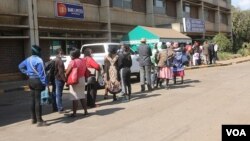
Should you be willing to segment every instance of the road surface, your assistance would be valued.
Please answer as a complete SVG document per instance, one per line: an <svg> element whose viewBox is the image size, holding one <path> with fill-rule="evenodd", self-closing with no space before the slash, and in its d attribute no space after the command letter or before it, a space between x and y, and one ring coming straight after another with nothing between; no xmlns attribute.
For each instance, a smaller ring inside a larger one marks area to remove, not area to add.
<svg viewBox="0 0 250 141"><path fill-rule="evenodd" d="M250 124L250 114L249 110L250 104L250 94L249 90L250 80L250 62L232 65L230 66L209 68L186 71L186 76L183 84L172 85L170 90L160 89L156 90L151 93L138 93L139 89L139 83L134 83L132 101L125 103L119 101L113 103L111 99L98 101L101 106L100 108L89 109L90 116L84 118L82 109L78 111L77 118L68 118L67 114L51 113L49 106L45 107L45 115L42 117L51 125L47 127L37 127L31 124L29 117L29 99L28 94L12 92L0 100L1 105L0 108L0 141L24 141L28 140L41 141L50 141L54 140L67 141L161 141L221 141L221 128L222 124ZM71 107L70 103L67 99L67 94L64 94L64 100L65 108L69 111ZM104 91L99 91L100 96ZM98 99L104 98L102 96Z"/></svg>

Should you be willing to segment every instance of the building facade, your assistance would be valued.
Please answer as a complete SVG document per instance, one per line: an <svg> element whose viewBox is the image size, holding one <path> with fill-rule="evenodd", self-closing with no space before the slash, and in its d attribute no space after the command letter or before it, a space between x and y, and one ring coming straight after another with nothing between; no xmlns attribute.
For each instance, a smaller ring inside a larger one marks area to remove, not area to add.
<svg viewBox="0 0 250 141"><path fill-rule="evenodd" d="M33 43L42 46L42 57L47 61L49 56L53 54L55 49L60 47L64 49L67 55L72 47L76 47L80 48L82 44L97 42L106 42L110 41L115 42L119 41L123 35L127 33L137 25L157 27L171 27L182 32L191 37L196 38L202 38L215 35L220 32L225 33L230 36L231 34L231 0L57 0L0 0L0 63L3 67L0 67L0 81L21 79L22 77L19 72L17 66L23 59L30 55L30 47ZM183 29L183 17L188 18L204 20L205 27L205 31L201 33L191 32L185 32ZM65 12L69 7L74 12L80 12L84 17L78 18L73 16L69 18ZM58 15L58 11L63 13L64 15L60 17L60 12ZM73 10L76 6L81 9ZM61 2L64 6L60 7Z"/></svg>

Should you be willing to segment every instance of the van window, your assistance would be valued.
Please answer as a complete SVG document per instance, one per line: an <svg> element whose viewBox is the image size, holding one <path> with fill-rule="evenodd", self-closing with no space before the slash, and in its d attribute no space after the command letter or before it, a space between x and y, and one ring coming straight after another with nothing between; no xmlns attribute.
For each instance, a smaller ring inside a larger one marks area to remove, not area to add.
<svg viewBox="0 0 250 141"><path fill-rule="evenodd" d="M116 49L116 53L120 48L120 45L109 45L109 47L114 47Z"/></svg>
<svg viewBox="0 0 250 141"><path fill-rule="evenodd" d="M84 46L82 50L82 53L84 53L84 50L88 48L90 48L92 50L92 54L99 53L105 53L104 46L102 45L97 45L93 46Z"/></svg>

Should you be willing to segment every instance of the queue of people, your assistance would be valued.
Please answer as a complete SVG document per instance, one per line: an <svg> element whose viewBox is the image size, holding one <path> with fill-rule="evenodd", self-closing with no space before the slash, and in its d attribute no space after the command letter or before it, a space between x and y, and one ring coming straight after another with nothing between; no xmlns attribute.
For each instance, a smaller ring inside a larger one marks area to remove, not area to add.
<svg viewBox="0 0 250 141"><path fill-rule="evenodd" d="M210 42L206 41L202 44L196 41L195 41L193 45L192 45L189 43L186 44L185 49L187 56L188 54L189 62L189 66L195 66L203 64L209 65L211 64L215 64L218 59L217 52L219 47L217 43Z"/></svg>
<svg viewBox="0 0 250 141"><path fill-rule="evenodd" d="M52 103L53 111L56 111L60 113L64 113L64 109L62 101L62 95L65 84L68 84L69 77L72 77L73 73L76 74L77 82L69 85L70 100L72 101L72 113L69 117L76 117L77 115L78 103L80 102L84 111L84 115L88 115L87 107L93 108L100 106L96 104L97 87L98 85L96 74L100 74L103 78L105 82L105 90L104 99L107 99L109 92L113 97L113 101L117 100L117 94L120 93L124 99L123 100L129 101L131 98L132 89L130 80L132 61L130 51L130 47L127 45L121 45L119 51L115 46L110 46L108 50L109 54L104 59L104 68L95 61L92 57L92 50L88 48L84 50L84 58L80 58L80 49L74 48L70 51L71 60L67 69L66 70L62 60L63 50L58 48L56 51L57 55L55 59L50 62L50 68L45 67L42 59L41 58L41 48L35 44L32 48L32 55L19 64L20 71L29 77L29 86L31 90L32 103L31 108L31 114L32 124L37 124L37 126L47 126L47 123L42 119L41 92L52 83ZM138 59L140 67L140 78L141 92L145 92L147 86L147 91L152 91L159 86L168 89L170 88L170 80L174 79L174 84L176 84L176 77L181 77L182 83L184 75L183 58L185 55L177 42L173 43L168 42L162 44L159 49L156 43L155 50L152 51L148 45L146 39L141 39L141 43L138 49L139 56ZM50 77L48 78L46 73L49 69ZM164 81L166 81L166 85L163 86ZM84 95L86 90L87 96Z"/></svg>

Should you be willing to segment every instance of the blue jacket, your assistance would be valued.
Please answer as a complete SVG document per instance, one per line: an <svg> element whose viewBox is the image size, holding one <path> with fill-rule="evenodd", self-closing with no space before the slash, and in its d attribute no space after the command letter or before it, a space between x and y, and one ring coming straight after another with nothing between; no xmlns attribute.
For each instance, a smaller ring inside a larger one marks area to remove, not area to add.
<svg viewBox="0 0 250 141"><path fill-rule="evenodd" d="M29 57L19 64L19 69L20 71L28 76L30 77L28 78L39 78L43 85L48 85L48 83L45 72L44 68L44 64L42 59L39 57L35 55L33 55Z"/></svg>

